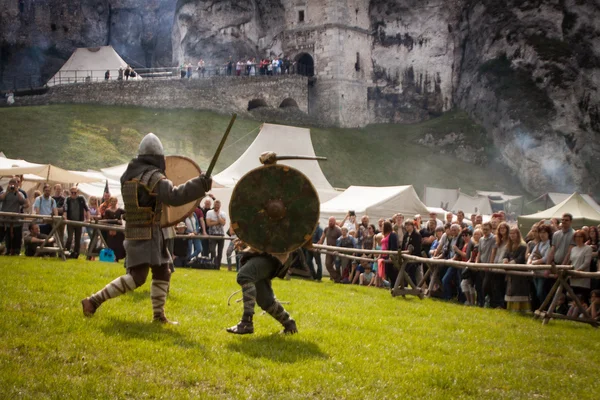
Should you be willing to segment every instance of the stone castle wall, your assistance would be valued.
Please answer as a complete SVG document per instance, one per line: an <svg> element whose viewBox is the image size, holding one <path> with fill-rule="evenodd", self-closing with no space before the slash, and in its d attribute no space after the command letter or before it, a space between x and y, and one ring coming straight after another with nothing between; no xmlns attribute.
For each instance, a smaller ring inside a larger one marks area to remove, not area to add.
<svg viewBox="0 0 600 400"><path fill-rule="evenodd" d="M46 94L16 97L16 105L37 105L75 103L111 105L130 105L154 108L211 110L221 113L235 112L241 115L253 116L248 110L249 102L252 101L267 108L279 109L285 99L291 99L295 102L286 101L285 105L297 103L297 111L308 113L308 78L300 76L279 76L275 77L213 77L205 79L181 80L148 80L123 82L80 83L51 87ZM277 115L286 115L282 112Z"/></svg>

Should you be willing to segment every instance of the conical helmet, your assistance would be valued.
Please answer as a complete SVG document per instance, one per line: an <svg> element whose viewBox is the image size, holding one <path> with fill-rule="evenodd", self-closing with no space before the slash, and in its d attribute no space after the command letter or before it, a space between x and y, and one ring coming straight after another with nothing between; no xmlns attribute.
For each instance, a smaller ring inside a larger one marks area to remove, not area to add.
<svg viewBox="0 0 600 400"><path fill-rule="evenodd" d="M145 155L157 155L164 156L164 151L163 146L160 140L156 135L152 133L148 133L142 140L140 143L138 151L138 155L142 156Z"/></svg>

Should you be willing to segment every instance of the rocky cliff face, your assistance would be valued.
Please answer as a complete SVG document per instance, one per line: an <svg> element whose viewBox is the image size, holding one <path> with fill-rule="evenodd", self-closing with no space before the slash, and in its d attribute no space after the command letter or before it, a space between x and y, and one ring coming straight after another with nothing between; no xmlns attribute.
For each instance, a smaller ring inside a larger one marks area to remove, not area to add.
<svg viewBox="0 0 600 400"><path fill-rule="evenodd" d="M0 80L10 81L14 77L26 75L50 76L59 69L76 47L91 47L110 44L132 65L171 65L172 60L171 47L171 32L175 8L176 0L80 0L76 1L62 0L0 0Z"/></svg>
<svg viewBox="0 0 600 400"><path fill-rule="evenodd" d="M600 0L366 0L327 2L329 8L314 0L83 0L76 2L64 0L0 0L0 76L21 73L53 73L75 47L111 44L129 61L150 65L175 63L203 58L210 64L224 63L231 55L233 59L281 54L287 41L300 44L302 38L328 34L322 26L315 35L292 20L298 11L306 8L307 17L325 13L346 12L351 2L357 21L346 21L355 28L370 33L371 41L358 51L373 66L368 75L360 78L368 99L368 115L363 119L372 123L421 121L455 107L463 109L486 129L499 152L498 157L515 172L530 192L584 190L598 191L600 179L594 168L600 150ZM314 46L315 63L319 63L319 46ZM369 18L360 19L365 11Z"/></svg>
<svg viewBox="0 0 600 400"><path fill-rule="evenodd" d="M600 153L600 92L600 2L588 0L516 0L508 1L484 0L466 2L461 14L457 35L456 70L455 105L464 109L487 129L501 153L501 158L519 177L526 188L534 194L548 190L569 191L573 190L598 191L598 177L594 165Z"/></svg>
<svg viewBox="0 0 600 400"><path fill-rule="evenodd" d="M176 62L203 59L209 64L216 64L226 62L230 57L235 60L264 56L268 53L281 54L281 44L274 39L285 29L284 10L280 0L199 0L195 1L181 0L177 6L172 36L173 50L173 58Z"/></svg>

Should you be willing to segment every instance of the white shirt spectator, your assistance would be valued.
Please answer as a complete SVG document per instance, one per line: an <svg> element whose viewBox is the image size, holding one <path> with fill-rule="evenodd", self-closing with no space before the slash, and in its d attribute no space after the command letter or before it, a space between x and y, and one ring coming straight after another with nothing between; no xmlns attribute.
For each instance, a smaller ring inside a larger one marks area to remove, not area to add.
<svg viewBox="0 0 600 400"><path fill-rule="evenodd" d="M207 221L210 220L218 223L219 217L227 221L227 216L225 212L221 210L217 213L214 209L207 212L206 217ZM208 227L208 235L215 235L224 236L224 225L217 224L212 226Z"/></svg>

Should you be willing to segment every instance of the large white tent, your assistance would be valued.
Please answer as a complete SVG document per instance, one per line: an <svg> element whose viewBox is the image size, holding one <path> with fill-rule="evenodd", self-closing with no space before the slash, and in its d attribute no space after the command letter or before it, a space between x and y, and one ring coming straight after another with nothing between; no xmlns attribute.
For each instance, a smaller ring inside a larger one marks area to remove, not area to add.
<svg viewBox="0 0 600 400"><path fill-rule="evenodd" d="M600 211L596 209L588 202L584 196L576 192L560 203L546 210L530 215L518 217L518 221L519 227L522 233L527 233L534 224L542 219L547 220L554 218L560 218L565 213L570 213L573 217L573 227L577 229L585 225L595 225L600 224Z"/></svg>
<svg viewBox="0 0 600 400"><path fill-rule="evenodd" d="M260 166L259 156L265 151L272 151L280 155L290 155L315 156L309 129L264 123L254 142L250 146L236 161L223 171L214 177L214 181L219 183L226 187L234 187L238 180L251 170ZM339 194L328 181L321 169L318 161L296 160L285 160L277 163L291 166L306 175L315 187L322 203L329 200Z"/></svg>
<svg viewBox="0 0 600 400"><path fill-rule="evenodd" d="M420 200L412 185L407 186L376 187L356 186L351 186L340 195L326 202L321 204L321 218L325 219L331 216L341 219L350 211L355 211L358 217L365 214L375 221L380 218L388 218L397 213L401 213L407 218L411 218L420 213L425 218L428 214L428 209Z"/></svg>
<svg viewBox="0 0 600 400"><path fill-rule="evenodd" d="M453 205L459 197L460 191L459 189L447 189L437 188L425 186L424 194L424 198L423 202L429 207L432 207L446 209Z"/></svg>
<svg viewBox="0 0 600 400"><path fill-rule="evenodd" d="M66 170L49 164L37 164L18 159L0 158L0 177L4 176L25 175L25 180L36 181L42 181L62 183L89 183L98 181L98 177L87 176L79 172Z"/></svg>
<svg viewBox="0 0 600 400"><path fill-rule="evenodd" d="M485 197L473 197L465 194L461 192L458 197L456 201L449 209L455 213L460 210L467 214L471 214L475 213L477 214L488 215L493 213L489 198Z"/></svg>
<svg viewBox="0 0 600 400"><path fill-rule="evenodd" d="M119 68L126 69L128 64L122 59L112 46L100 46L102 47L79 48L75 50L71 56L60 69L47 83L48 87L61 84L78 83L93 81L104 81L104 75L107 70L110 70L111 79L117 79ZM134 78L129 79L142 80L139 74Z"/></svg>

